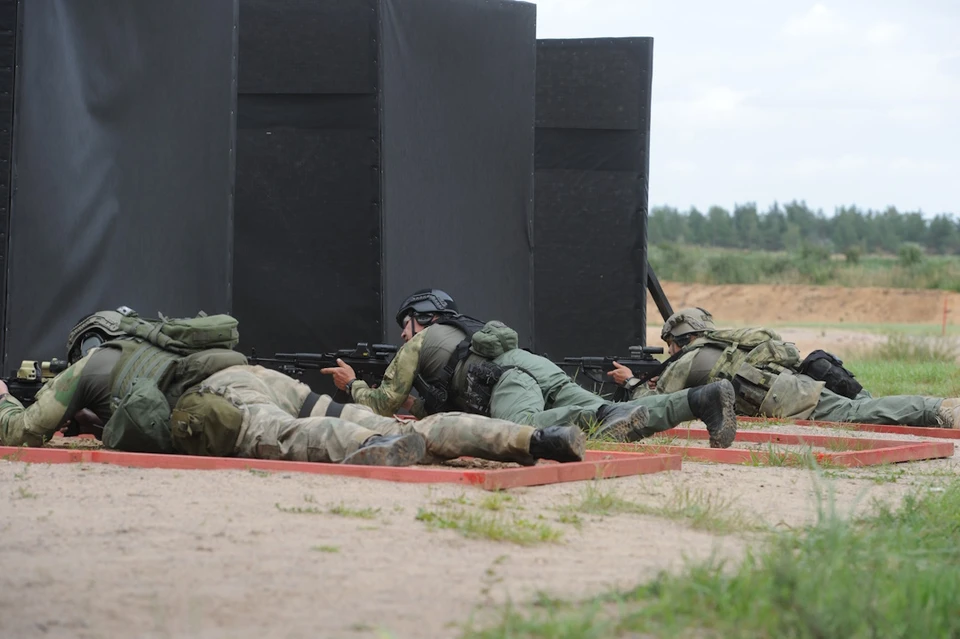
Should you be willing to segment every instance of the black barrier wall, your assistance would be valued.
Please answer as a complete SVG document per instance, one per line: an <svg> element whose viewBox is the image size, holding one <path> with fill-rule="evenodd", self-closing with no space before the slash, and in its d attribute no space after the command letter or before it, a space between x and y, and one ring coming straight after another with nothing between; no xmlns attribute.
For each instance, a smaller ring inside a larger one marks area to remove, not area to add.
<svg viewBox="0 0 960 639"><path fill-rule="evenodd" d="M535 329L537 350L554 358L578 355L623 355L631 345L645 344L646 306L646 235L653 38L624 39L541 40L537 43L535 217Z"/></svg>
<svg viewBox="0 0 960 639"><path fill-rule="evenodd" d="M414 289L440 286L456 297L465 311L514 324L528 343L532 335L530 227L532 223L535 56L535 5L520 2L476 0L317 0L241 0L234 311L241 322L241 348L246 352L327 351L365 341L400 342L394 317L399 302Z"/></svg>
<svg viewBox="0 0 960 639"><path fill-rule="evenodd" d="M8 235L11 201L14 104L16 67L19 35L18 0L0 0L0 326L6 327L5 317L6 309L6 284L8 264ZM0 335L0 366L2 364L6 330L1 330Z"/></svg>
<svg viewBox="0 0 960 639"><path fill-rule="evenodd" d="M113 0L29 0L20 4L22 28L15 108L14 193L11 212L5 326L4 372L22 360L64 356L66 335L75 322L90 312L126 304L146 316L225 312L230 310L233 160L237 0L170 0L160 3Z"/></svg>

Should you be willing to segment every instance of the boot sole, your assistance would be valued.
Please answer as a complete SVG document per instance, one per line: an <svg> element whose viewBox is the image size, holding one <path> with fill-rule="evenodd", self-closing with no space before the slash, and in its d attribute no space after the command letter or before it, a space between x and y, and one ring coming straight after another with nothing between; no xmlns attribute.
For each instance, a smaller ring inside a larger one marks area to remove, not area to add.
<svg viewBox="0 0 960 639"><path fill-rule="evenodd" d="M644 406L637 406L628 416L618 421L601 431L601 437L605 438L609 438L616 442L621 443L636 441L641 439L641 433L642 429L646 428L649 418L649 410Z"/></svg>
<svg viewBox="0 0 960 639"><path fill-rule="evenodd" d="M731 382L727 380L721 380L719 389L721 398L722 414L722 424L719 430L710 434L710 448L729 448L735 440L737 429L737 422L735 410L735 404L736 400L734 388Z"/></svg>
<svg viewBox="0 0 960 639"><path fill-rule="evenodd" d="M424 437L418 433L410 433L387 445L375 444L358 450L344 459L342 464L381 466L392 466L397 467L414 465L418 463L426 456L426 445Z"/></svg>

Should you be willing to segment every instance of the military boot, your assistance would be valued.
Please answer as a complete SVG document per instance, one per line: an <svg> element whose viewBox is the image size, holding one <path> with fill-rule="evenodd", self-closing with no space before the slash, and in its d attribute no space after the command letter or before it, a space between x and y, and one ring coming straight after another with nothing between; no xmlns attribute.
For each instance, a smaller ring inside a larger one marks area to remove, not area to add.
<svg viewBox="0 0 960 639"><path fill-rule="evenodd" d="M960 398L944 399L937 412L937 422L941 428L945 428L960 429Z"/></svg>
<svg viewBox="0 0 960 639"><path fill-rule="evenodd" d="M531 438L529 449L529 454L535 459L546 459L561 462L573 462L582 461L585 453L586 437L582 430L576 426L562 426L558 425L535 430Z"/></svg>
<svg viewBox="0 0 960 639"><path fill-rule="evenodd" d="M649 417L649 411L645 406L635 405L627 403L608 403L601 406L597 411L596 416L600 425L597 431L597 436L617 442L626 442L637 441L643 437L643 430L647 425Z"/></svg>
<svg viewBox="0 0 960 639"><path fill-rule="evenodd" d="M426 445L424 437L417 432L400 435L384 436L376 435L367 439L358 450L345 458L343 464L383 466L408 466L416 464L422 460L426 453Z"/></svg>
<svg viewBox="0 0 960 639"><path fill-rule="evenodd" d="M706 424L710 437L710 447L715 448L727 448L731 446L735 438L737 429L737 423L735 411L735 392L732 383L728 380L721 380L707 385L690 389L688 395L689 406L694 415Z"/></svg>

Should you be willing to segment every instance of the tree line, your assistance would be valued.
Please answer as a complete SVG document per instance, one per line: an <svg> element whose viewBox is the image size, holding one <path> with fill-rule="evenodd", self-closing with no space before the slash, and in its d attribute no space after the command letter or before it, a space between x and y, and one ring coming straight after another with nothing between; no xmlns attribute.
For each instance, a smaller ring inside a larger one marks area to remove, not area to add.
<svg viewBox="0 0 960 639"><path fill-rule="evenodd" d="M901 212L892 206L883 211L863 210L855 206L838 208L833 216L827 217L821 210L813 211L803 201L783 205L775 203L764 212L759 212L755 203L736 205L732 212L720 206L713 206L705 213L693 208L683 211L667 206L653 207L648 219L648 243L653 244L666 242L709 246L777 251L796 251L805 246L823 247L833 252L898 253L908 244L917 246L928 253L945 255L960 254L960 221L951 214L941 214L925 219L920 212Z"/></svg>

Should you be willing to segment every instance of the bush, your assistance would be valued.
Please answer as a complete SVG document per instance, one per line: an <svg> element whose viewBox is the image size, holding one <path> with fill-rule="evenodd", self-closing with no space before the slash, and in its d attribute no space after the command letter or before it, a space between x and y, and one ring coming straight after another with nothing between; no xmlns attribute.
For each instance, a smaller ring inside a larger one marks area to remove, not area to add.
<svg viewBox="0 0 960 639"><path fill-rule="evenodd" d="M904 243L899 250L899 260L901 264L906 267L911 267L919 264L923 261L924 255L923 249L917 243Z"/></svg>

